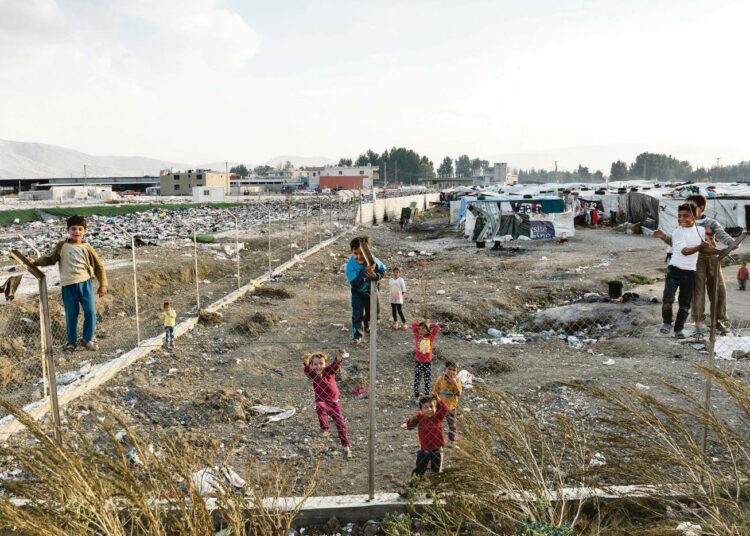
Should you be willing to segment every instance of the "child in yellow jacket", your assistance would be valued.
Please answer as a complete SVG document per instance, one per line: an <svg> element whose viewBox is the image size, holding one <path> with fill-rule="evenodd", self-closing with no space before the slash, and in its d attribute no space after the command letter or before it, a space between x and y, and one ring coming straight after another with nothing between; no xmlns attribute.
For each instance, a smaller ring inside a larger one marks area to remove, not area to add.
<svg viewBox="0 0 750 536"><path fill-rule="evenodd" d="M170 300L166 299L163 304L163 309L159 316L163 323L165 331L165 337L164 348L174 348L174 329L176 322L176 312Z"/></svg>
<svg viewBox="0 0 750 536"><path fill-rule="evenodd" d="M445 368L443 373L436 382L433 388L433 394L437 395L439 399L445 403L449 410L446 417L449 430L448 439L452 442L456 441L457 432L456 410L459 398L462 392L462 386L457 374L458 368L456 363L450 360L445 362Z"/></svg>

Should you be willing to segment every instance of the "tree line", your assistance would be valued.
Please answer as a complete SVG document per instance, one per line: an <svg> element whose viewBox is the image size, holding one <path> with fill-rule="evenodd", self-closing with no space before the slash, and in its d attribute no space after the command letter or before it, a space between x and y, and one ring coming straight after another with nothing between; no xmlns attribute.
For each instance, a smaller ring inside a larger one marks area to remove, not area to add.
<svg viewBox="0 0 750 536"><path fill-rule="evenodd" d="M592 171L587 167L579 164L576 170L519 169L518 174L520 183L571 182L602 182L607 178L613 181L632 179L643 179L668 182L681 181L708 181L725 182L750 181L750 161L744 161L734 165L694 168L688 161L676 159L672 155L642 152L630 163L620 160L612 162L608 176L600 170ZM473 177L487 172L490 167L489 161L463 154L454 158L446 155L436 170L432 161L426 156L404 147L394 147L381 153L368 149L355 159L344 157L339 159L338 166L378 166L381 180L391 183L413 184L424 178L434 178ZM250 168L242 164L231 168L230 172L245 176L252 175L267 176L276 168L266 165Z"/></svg>

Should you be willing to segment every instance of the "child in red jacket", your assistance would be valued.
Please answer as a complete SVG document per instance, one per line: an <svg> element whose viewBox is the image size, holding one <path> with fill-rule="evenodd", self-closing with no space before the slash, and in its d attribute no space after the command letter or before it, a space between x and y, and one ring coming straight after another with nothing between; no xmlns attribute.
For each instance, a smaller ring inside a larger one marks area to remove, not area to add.
<svg viewBox="0 0 750 536"><path fill-rule="evenodd" d="M424 388L423 395L428 397L431 393L431 364L433 353L434 340L441 329L437 323L430 325L428 320L423 320L412 324L412 329L415 339L416 349L415 360L416 358L414 377L414 397L419 403L420 391L420 383L424 377Z"/></svg>
<svg viewBox="0 0 750 536"><path fill-rule="evenodd" d="M739 286L739 290L744 291L746 288L746 282L748 278L748 270L746 266L746 262L742 262L737 274L737 277Z"/></svg>
<svg viewBox="0 0 750 536"><path fill-rule="evenodd" d="M442 449L445 444L443 433L442 423L449 411L447 405L436 396L426 396L419 399L420 411L413 417L402 424L402 428L409 429L417 428L420 445L417 455L416 465L412 473L412 477L416 476L421 477L426 473L428 466L436 473L442 470Z"/></svg>

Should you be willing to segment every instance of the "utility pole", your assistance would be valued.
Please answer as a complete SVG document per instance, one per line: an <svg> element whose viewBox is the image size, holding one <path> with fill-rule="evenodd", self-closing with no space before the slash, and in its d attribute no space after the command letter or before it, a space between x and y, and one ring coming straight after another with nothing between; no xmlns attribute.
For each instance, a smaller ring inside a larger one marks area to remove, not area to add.
<svg viewBox="0 0 750 536"><path fill-rule="evenodd" d="M717 169L716 174L716 180L719 180L720 172L720 161L721 157L717 157L716 160L717 163L716 164Z"/></svg>
<svg viewBox="0 0 750 536"><path fill-rule="evenodd" d="M387 186L387 161L384 161L384 188L386 184ZM374 181L373 183L373 190L374 188Z"/></svg>
<svg viewBox="0 0 750 536"><path fill-rule="evenodd" d="M395 178L394 182L397 186L398 182L398 163L396 160L395 167Z"/></svg>
<svg viewBox="0 0 750 536"><path fill-rule="evenodd" d="M558 184L559 184L558 168L558 164L556 160L554 164L555 168L555 179Z"/></svg>
<svg viewBox="0 0 750 536"><path fill-rule="evenodd" d="M87 187L87 166L88 165L84 164L84 185L86 189Z"/></svg>

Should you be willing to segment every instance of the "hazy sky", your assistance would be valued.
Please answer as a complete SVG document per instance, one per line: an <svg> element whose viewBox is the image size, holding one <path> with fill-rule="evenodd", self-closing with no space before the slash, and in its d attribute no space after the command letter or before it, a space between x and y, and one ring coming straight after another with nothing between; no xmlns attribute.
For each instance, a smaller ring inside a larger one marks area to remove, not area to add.
<svg viewBox="0 0 750 536"><path fill-rule="evenodd" d="M436 160L464 152L485 157L551 148L614 143L680 143L750 151L750 71L748 67L750 2L717 0L473 1L370 1L108 0L0 0L0 139L52 143L99 155L139 155L190 163L225 160L260 163L280 154L337 157L394 146L408 146Z"/></svg>

